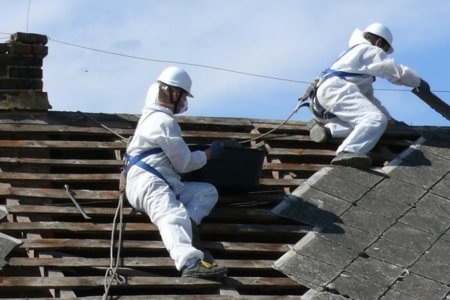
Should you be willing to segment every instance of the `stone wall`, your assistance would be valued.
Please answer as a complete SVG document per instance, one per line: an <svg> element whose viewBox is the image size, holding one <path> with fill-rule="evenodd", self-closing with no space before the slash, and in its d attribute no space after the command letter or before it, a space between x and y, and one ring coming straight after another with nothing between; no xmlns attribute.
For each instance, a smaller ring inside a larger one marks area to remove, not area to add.
<svg viewBox="0 0 450 300"><path fill-rule="evenodd" d="M41 111L51 109L48 99L47 93L43 91L43 59L48 53L48 49L46 45L48 41L47 36L38 34L19 32L11 35L10 39L4 43L0 43L0 110L34 110Z"/></svg>

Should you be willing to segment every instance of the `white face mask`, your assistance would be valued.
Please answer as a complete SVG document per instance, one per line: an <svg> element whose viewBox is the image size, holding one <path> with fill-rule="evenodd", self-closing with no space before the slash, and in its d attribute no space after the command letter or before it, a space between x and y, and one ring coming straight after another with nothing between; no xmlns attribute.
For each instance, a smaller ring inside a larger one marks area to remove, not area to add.
<svg viewBox="0 0 450 300"><path fill-rule="evenodd" d="M181 100L180 101L180 102L177 108L177 112L173 112L176 114L180 114L186 112L188 109L188 102L186 98L185 98Z"/></svg>

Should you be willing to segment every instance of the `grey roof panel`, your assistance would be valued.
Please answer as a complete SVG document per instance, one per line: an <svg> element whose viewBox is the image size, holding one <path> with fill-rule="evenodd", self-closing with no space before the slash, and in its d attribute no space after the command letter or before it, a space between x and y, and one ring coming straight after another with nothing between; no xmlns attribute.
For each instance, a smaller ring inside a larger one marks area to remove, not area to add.
<svg viewBox="0 0 450 300"><path fill-rule="evenodd" d="M346 271L368 280L387 287L391 286L403 272L402 268L396 265L378 260L373 258L368 257L368 258L359 257L349 265L346 269Z"/></svg>
<svg viewBox="0 0 450 300"><path fill-rule="evenodd" d="M332 283L328 285L328 289L339 291L339 294L349 297L356 300L375 300L379 298L388 288L374 282L358 276L348 273L342 273L339 277L335 279Z"/></svg>
<svg viewBox="0 0 450 300"><path fill-rule="evenodd" d="M352 204L347 209L336 214L337 218L325 226L320 226L321 221L318 217L314 235L308 234L294 246L295 259L301 254L308 257L308 269L312 266L311 261L319 260L339 267L339 275L321 288L332 293L353 299L393 299L397 296L401 299L443 299L449 292L447 278L449 278L448 264L450 252L448 248L448 239L450 226L447 207L450 203L447 198L434 194L429 190L435 185L435 191L447 191L442 182L446 181L450 170L447 157L443 157L448 151L441 150L434 152L427 145L423 152L418 145L414 145L382 170L386 173L363 175L364 171L345 168L323 169L312 176L303 186L296 190L301 197L303 202L318 203L324 198L323 194L328 194ZM317 280L313 285L304 284L320 291ZM302 274L296 274L295 280L303 280ZM317 188L323 195L312 196ZM346 259L337 259L341 252ZM290 206L286 204L283 211L288 211ZM428 140L428 145L434 144Z"/></svg>
<svg viewBox="0 0 450 300"><path fill-rule="evenodd" d="M378 240L367 249L366 248L366 253L371 257L378 259L382 261L391 263L405 268L413 264L417 260L421 257L422 253L410 249L405 246L394 243L382 237Z"/></svg>
<svg viewBox="0 0 450 300"><path fill-rule="evenodd" d="M394 284L393 289L410 296L419 299L443 299L447 296L450 291L450 287L447 286L435 281L422 276L417 275L413 273L410 273L404 277L400 280Z"/></svg>
<svg viewBox="0 0 450 300"><path fill-rule="evenodd" d="M338 244L331 242L318 236L313 238L305 243L301 242L306 239L306 237L298 242L294 247L293 250L297 253L301 255L312 257L322 262L339 267L340 268L344 268L348 265L354 260L358 257L358 252L338 245ZM324 251L324 249L329 249L329 251Z"/></svg>

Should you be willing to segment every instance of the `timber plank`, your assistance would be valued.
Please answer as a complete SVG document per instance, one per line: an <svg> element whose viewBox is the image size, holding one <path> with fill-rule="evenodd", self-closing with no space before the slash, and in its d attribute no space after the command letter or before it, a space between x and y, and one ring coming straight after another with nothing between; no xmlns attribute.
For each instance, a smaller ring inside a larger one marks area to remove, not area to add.
<svg viewBox="0 0 450 300"><path fill-rule="evenodd" d="M233 296L214 294L208 294L190 295L186 294L180 295L157 295L153 294L151 295L135 295L129 296L125 295L121 295L117 298L121 300L146 300L150 299L155 300L209 300L213 299L224 300L235 300L240 298ZM242 295L240 299L251 300L299 300L299 295L277 295L273 296L261 295ZM77 297L77 299L82 300L103 300L102 296L90 296L86 297ZM31 298L34 300L53 300L56 298ZM22 298L6 298L10 300L15 299L24 299Z"/></svg>
<svg viewBox="0 0 450 300"><path fill-rule="evenodd" d="M104 280L103 276L62 277L60 278L38 277L0 277L0 285L3 287L29 287L46 289L51 288L66 288L89 287L103 286ZM221 282L193 278L171 277L148 277L135 276L131 277L127 277L127 284L119 287L123 289L132 289L137 287L160 288L171 288L179 286L185 288L205 288L218 287L223 286ZM289 278L257 277L232 277L234 287L240 287L244 286L249 287L264 287L265 289L276 288L298 288L299 284Z"/></svg>
<svg viewBox="0 0 450 300"><path fill-rule="evenodd" d="M101 127L74 126L66 125L35 124L1 124L0 131L4 132L31 133L38 133L55 134L60 133L65 135L70 134L79 134L81 133L87 135L103 135L112 136L111 132L108 131ZM134 129L120 128L113 128L112 130L117 133L121 135L131 135L134 133Z"/></svg>
<svg viewBox="0 0 450 300"><path fill-rule="evenodd" d="M270 148L268 151L268 155L275 155L279 156L288 155L309 156L324 156L329 157L327 156L333 157L336 155L335 150L317 149L313 149L291 148Z"/></svg>
<svg viewBox="0 0 450 300"><path fill-rule="evenodd" d="M104 286L104 276L91 276L69 277L52 278L50 277L23 277L0 277L0 286L5 287L29 287L46 289L53 288L66 288L89 287ZM221 283L213 281L191 278L169 277L127 277L127 284L119 286L124 289L132 289L137 287L160 288L171 288L179 286L186 288L204 288L219 287Z"/></svg>
<svg viewBox="0 0 450 300"><path fill-rule="evenodd" d="M51 258L41 258L37 257L33 258L13 257L9 259L8 265L12 267L69 267L73 268L84 267L99 267L108 268L110 265L110 258L95 258L73 257ZM121 260L121 267L126 267L130 268L139 267L143 267L159 269L175 269L173 260L168 257L126 257ZM220 265L226 267L231 270L246 270L250 269L254 270L263 269L270 269L274 261L272 260L247 260L225 259L216 259L216 262Z"/></svg>
<svg viewBox="0 0 450 300"><path fill-rule="evenodd" d="M62 199L70 199L65 190L63 189L37 188L31 188L11 187L11 195L19 197L43 198ZM71 190L72 194L76 199L91 200L118 200L120 196L120 191L81 190Z"/></svg>
<svg viewBox="0 0 450 300"><path fill-rule="evenodd" d="M0 180L10 181L11 180L25 180L36 181L73 182L93 182L97 181L101 182L112 181L118 181L120 177L119 173L114 174L110 174L102 173L96 174L92 173L88 174L60 174L38 173L12 172L0 172Z"/></svg>
<svg viewBox="0 0 450 300"><path fill-rule="evenodd" d="M64 182L91 182L96 181L100 182L117 181L121 178L119 173L113 174L55 174L33 173L9 172L0 173L0 180L10 181L15 180L45 181ZM265 185L283 186L300 185L305 181L302 179L282 179L264 178L260 178L260 184ZM26 196L22 193L18 192L14 195L22 196Z"/></svg>
<svg viewBox="0 0 450 300"><path fill-rule="evenodd" d="M75 249L104 250L110 248L111 241L102 239L55 239L47 238L45 239L24 239L23 244L19 246L19 248L41 250L50 250ZM290 250L289 245L284 243L257 243L235 242L224 242L204 241L203 244L205 248L213 250L244 253L280 253L280 255ZM123 248L131 250L160 251L166 249L162 242L163 241L145 240L123 240Z"/></svg>
<svg viewBox="0 0 450 300"><path fill-rule="evenodd" d="M34 164L39 165L60 166L95 167L119 167L123 166L123 161L119 160L95 159L85 159L87 160L79 159L58 159L36 158L26 158L4 157L0 157L0 163L17 164Z"/></svg>
<svg viewBox="0 0 450 300"><path fill-rule="evenodd" d="M278 171L317 171L321 169L323 167L328 165L320 164L312 164L314 163L309 164L287 163L265 163L263 166L263 170Z"/></svg>
<svg viewBox="0 0 450 300"><path fill-rule="evenodd" d="M111 232L112 228L112 224L97 224L85 222L28 222L26 223L0 223L0 231L7 232L18 232L37 233L50 231L84 232L92 233L99 232ZM148 223L126 223L123 232L157 232L158 230L155 225Z"/></svg>
<svg viewBox="0 0 450 300"><path fill-rule="evenodd" d="M126 146L126 142L108 142L86 141L69 141L63 140L59 141L47 140L0 140L0 148L25 148L29 149L42 148L65 149L78 149L101 150L109 149L114 150L125 150Z"/></svg>
<svg viewBox="0 0 450 300"><path fill-rule="evenodd" d="M85 222L38 222L16 223L0 223L0 231L7 232L25 232L32 233L50 231L88 232L110 232L112 229L112 223L100 224ZM212 223L207 226L202 227L202 233L227 234L227 233L254 234L258 233L267 234L271 233L284 234L305 234L310 228L309 226L301 225L270 225L248 224L218 224ZM125 223L123 228L124 232L157 232L158 230L156 226L150 223Z"/></svg>
<svg viewBox="0 0 450 300"><path fill-rule="evenodd" d="M226 202L256 202L279 201L282 199L283 191L279 190L275 190L271 192L254 192L246 194L231 195L226 195L220 196L219 202L223 201ZM20 188L14 187L11 194L15 196L30 197L48 198L57 199L68 199L67 193L62 189L36 188ZM76 189L71 191L76 199L91 200L115 200L119 199L120 191L102 191L82 190ZM261 183L267 185L276 185L277 181L284 181L284 185L300 185L306 180L302 179L298 179L294 180L290 179L279 179L263 178ZM280 186L283 186L281 182Z"/></svg>
<svg viewBox="0 0 450 300"><path fill-rule="evenodd" d="M11 193L11 185L8 183L4 183L0 182L0 196L4 196L12 194ZM0 170L0 174L2 174L1 172Z"/></svg>
<svg viewBox="0 0 450 300"><path fill-rule="evenodd" d="M210 126L215 126L219 125L228 126L253 126L253 122L251 120L244 118L221 117L211 117L201 116L197 117L187 116L176 116L177 121L182 125L185 124L200 124Z"/></svg>
<svg viewBox="0 0 450 300"><path fill-rule="evenodd" d="M271 178L260 178L260 182L259 180L260 185L267 186L299 186L303 184L306 180L307 179L295 179L283 178L279 179Z"/></svg>
<svg viewBox="0 0 450 300"><path fill-rule="evenodd" d="M236 220L273 222L274 224L280 220L284 220L267 209L251 208L237 208L215 207L212 211L206 218L209 220ZM10 214L25 216L38 215L65 216L73 216L81 214L76 207L70 206L70 207L35 205L7 205L6 207ZM83 209L85 213L91 217L100 216L108 216L112 218L115 214L117 208L99 207L85 207ZM146 215L135 210L130 207L124 207L122 211L123 216L136 216L141 219L143 218L147 219Z"/></svg>

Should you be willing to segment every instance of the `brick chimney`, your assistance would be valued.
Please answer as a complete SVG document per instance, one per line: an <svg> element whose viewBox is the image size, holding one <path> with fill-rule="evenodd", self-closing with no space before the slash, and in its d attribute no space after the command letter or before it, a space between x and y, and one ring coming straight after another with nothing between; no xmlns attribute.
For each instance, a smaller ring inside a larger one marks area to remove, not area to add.
<svg viewBox="0 0 450 300"><path fill-rule="evenodd" d="M12 34L8 41L4 43L0 43L0 110L23 110L46 111L51 108L48 99L47 93L43 91L43 72L42 68L43 64L43 59L48 53L48 49L46 45L48 41L47 36L38 34L17 32L19 33Z"/></svg>

